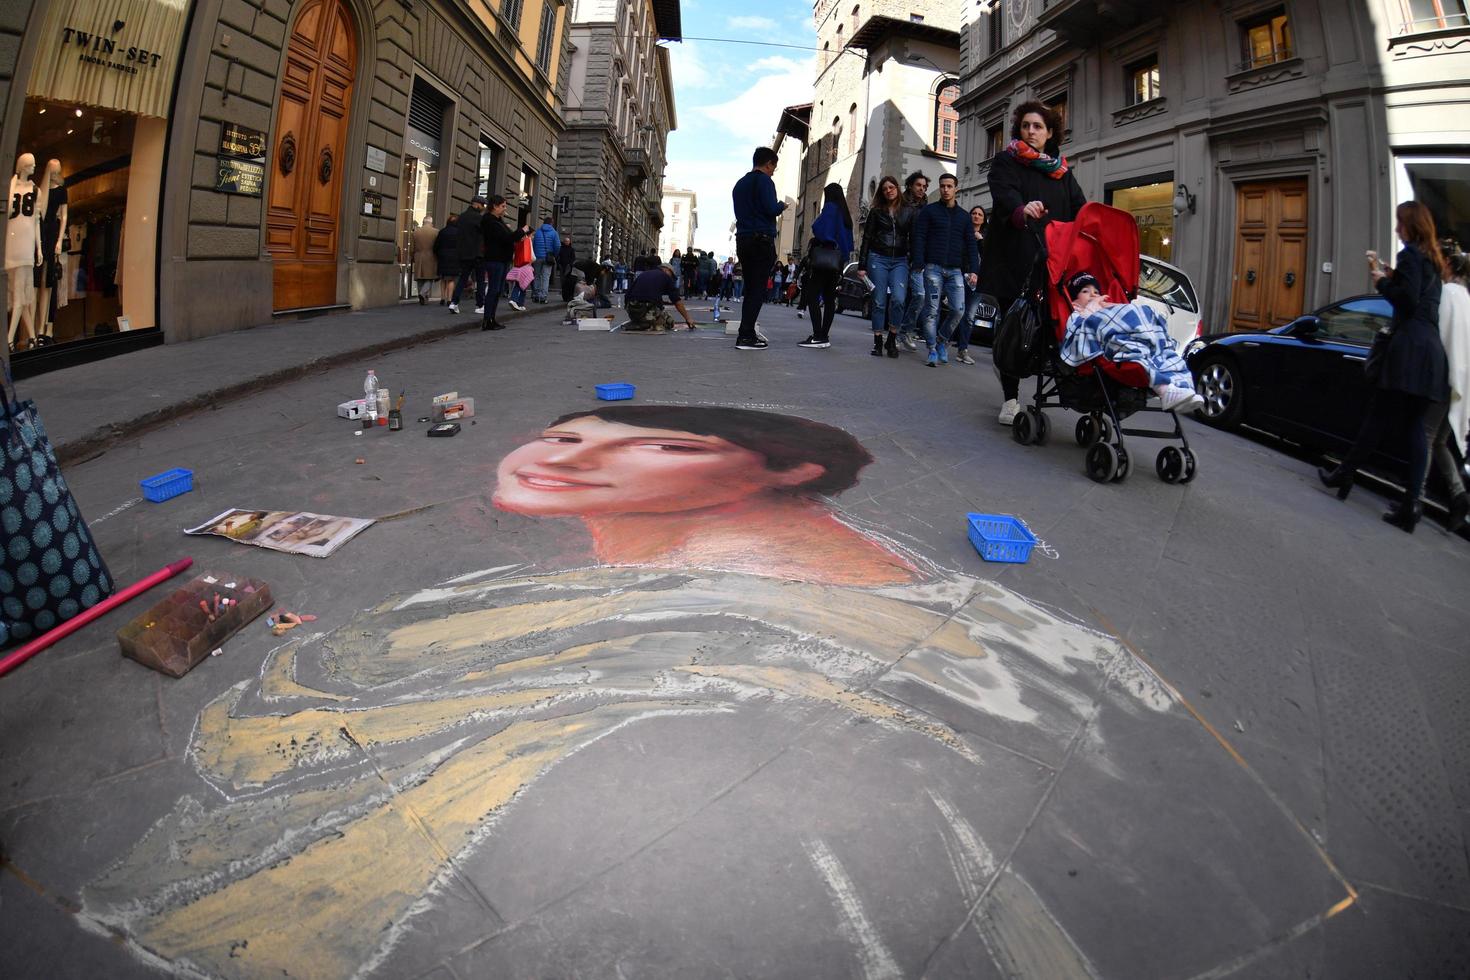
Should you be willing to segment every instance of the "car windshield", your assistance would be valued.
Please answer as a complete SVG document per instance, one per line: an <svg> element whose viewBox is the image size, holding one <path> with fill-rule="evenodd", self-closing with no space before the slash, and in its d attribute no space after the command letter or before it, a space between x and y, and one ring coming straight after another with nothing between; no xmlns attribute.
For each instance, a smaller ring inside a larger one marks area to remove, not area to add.
<svg viewBox="0 0 1470 980"><path fill-rule="evenodd" d="M1388 301L1380 297L1364 297L1343 302L1317 312L1319 337L1360 345L1370 345L1378 331L1391 322L1392 308Z"/></svg>
<svg viewBox="0 0 1470 980"><path fill-rule="evenodd" d="M1141 262L1138 289L1140 293L1178 309L1190 312L1198 312L1198 303L1192 286L1183 274L1154 263L1144 256Z"/></svg>

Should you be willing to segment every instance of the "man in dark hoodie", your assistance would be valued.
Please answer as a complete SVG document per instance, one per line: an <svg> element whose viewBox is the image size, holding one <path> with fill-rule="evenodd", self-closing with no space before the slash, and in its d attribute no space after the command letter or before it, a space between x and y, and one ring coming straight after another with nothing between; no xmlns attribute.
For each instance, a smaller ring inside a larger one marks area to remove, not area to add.
<svg viewBox="0 0 1470 980"><path fill-rule="evenodd" d="M926 206L918 213L911 239L914 260L924 271L925 290L924 325L928 367L947 363L950 336L965 307L965 285L975 286L977 280L978 248L968 211L960 207L956 199L957 181L954 175L946 173L939 178L940 201ZM942 324L938 321L941 295L947 300L948 308Z"/></svg>
<svg viewBox="0 0 1470 980"><path fill-rule="evenodd" d="M487 285L483 308L482 330L496 330L504 328L496 319L496 310L499 298L513 255L516 243L530 233L530 229L525 225L514 231L504 224L503 217L507 209L507 200L498 195L492 195L489 201L489 210L479 225L484 257L483 269Z"/></svg>
<svg viewBox="0 0 1470 980"><path fill-rule="evenodd" d="M480 225L486 200L476 194L458 218L459 236L460 275L448 307L450 313L457 314L464 289L469 281L474 283L477 312L483 312L484 303L483 258Z"/></svg>

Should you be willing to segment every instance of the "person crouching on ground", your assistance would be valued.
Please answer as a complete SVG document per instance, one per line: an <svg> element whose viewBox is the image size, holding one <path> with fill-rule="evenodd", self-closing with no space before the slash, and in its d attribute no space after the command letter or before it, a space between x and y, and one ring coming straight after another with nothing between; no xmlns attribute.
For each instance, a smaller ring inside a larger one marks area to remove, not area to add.
<svg viewBox="0 0 1470 980"><path fill-rule="evenodd" d="M1157 311L1140 303L1116 304L1103 294L1097 280L1086 272L1074 276L1065 284L1074 312L1069 316L1060 355L1065 364L1077 367L1101 355L1114 363L1137 362L1147 371L1150 384L1165 411L1190 411L1205 404L1195 391L1191 373L1167 331L1167 321Z"/></svg>
<svg viewBox="0 0 1470 980"><path fill-rule="evenodd" d="M598 297L595 285L581 281L581 273L573 269L572 276L576 278L573 284L574 296L567 304L567 315L566 322L573 323L582 318L592 318L596 315Z"/></svg>
<svg viewBox="0 0 1470 980"><path fill-rule="evenodd" d="M674 328L673 320L662 303L666 297L683 317L687 329L694 330L695 325L681 298L672 267L664 265L657 268L640 273L626 292L625 303L629 319L623 329L629 332L664 333Z"/></svg>

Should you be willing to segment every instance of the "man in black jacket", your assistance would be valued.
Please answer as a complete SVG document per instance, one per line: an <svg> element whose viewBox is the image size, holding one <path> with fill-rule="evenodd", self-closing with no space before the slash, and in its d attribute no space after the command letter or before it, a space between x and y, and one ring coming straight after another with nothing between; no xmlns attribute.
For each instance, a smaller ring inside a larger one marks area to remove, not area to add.
<svg viewBox="0 0 1470 980"><path fill-rule="evenodd" d="M576 283L571 274L576 261L576 254L570 234L561 235L561 246L557 258L557 268L560 278L562 295L565 303L571 301Z"/></svg>
<svg viewBox="0 0 1470 980"><path fill-rule="evenodd" d="M960 207L956 199L957 181L954 175L946 173L939 178L940 201L926 206L917 215L911 238L914 260L923 270L925 289L924 325L928 366L947 363L950 337L965 308L965 285L975 286L978 279L978 250L968 211ZM939 319L941 292L948 303L948 310L941 325Z"/></svg>
<svg viewBox="0 0 1470 980"><path fill-rule="evenodd" d="M524 225L513 231L504 224L503 217L507 208L507 201L499 195L492 195L489 202L489 212L478 225L482 242L484 277L487 283L483 307L482 331L503 329L496 319L496 309L506 275L512 261L516 243L530 233L530 228Z"/></svg>
<svg viewBox="0 0 1470 980"><path fill-rule="evenodd" d="M456 284L448 309L451 314L458 314L460 300L467 283L474 281L475 287L476 311L482 313L484 305L483 258L480 227L486 200L478 195L472 198L468 206L458 219L459 231L460 276Z"/></svg>

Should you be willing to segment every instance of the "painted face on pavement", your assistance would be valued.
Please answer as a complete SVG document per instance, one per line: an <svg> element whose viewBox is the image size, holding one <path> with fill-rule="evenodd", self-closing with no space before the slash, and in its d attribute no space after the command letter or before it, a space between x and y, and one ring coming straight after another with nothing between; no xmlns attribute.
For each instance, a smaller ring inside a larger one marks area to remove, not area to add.
<svg viewBox="0 0 1470 980"><path fill-rule="evenodd" d="M494 504L501 509L534 516L587 516L638 513L670 513L721 506L775 489L800 485L821 474L822 466L806 463L780 473L768 470L763 455L716 437L675 430L642 428L586 416L576 418L544 431L540 438L507 454L498 469Z"/></svg>

